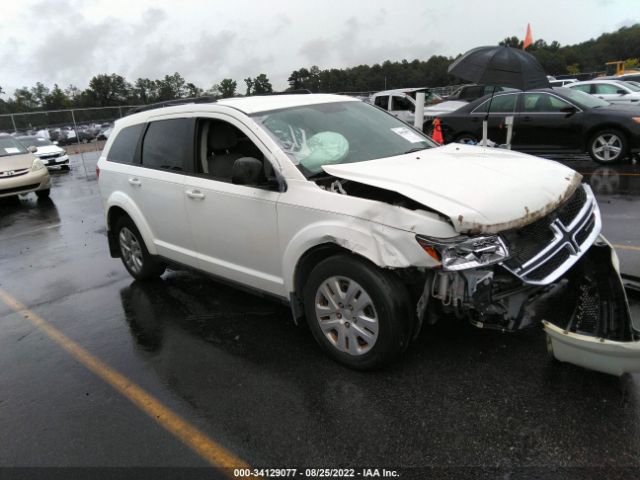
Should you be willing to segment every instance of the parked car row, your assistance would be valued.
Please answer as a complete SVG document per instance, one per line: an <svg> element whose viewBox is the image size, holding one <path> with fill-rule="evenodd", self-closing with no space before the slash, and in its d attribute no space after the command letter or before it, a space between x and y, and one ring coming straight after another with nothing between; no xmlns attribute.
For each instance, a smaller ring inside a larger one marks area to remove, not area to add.
<svg viewBox="0 0 640 480"><path fill-rule="evenodd" d="M588 152L595 162L610 164L621 161L631 152L638 152L640 148L640 108L630 104L613 104L573 88L560 87L552 89L542 89L523 92L504 92L491 98L483 97L451 113L440 115L441 123L445 142L477 143L482 137L482 122L488 115L488 138L501 145L506 142L506 116L514 116L514 132L511 144L514 150L532 153Z"/></svg>

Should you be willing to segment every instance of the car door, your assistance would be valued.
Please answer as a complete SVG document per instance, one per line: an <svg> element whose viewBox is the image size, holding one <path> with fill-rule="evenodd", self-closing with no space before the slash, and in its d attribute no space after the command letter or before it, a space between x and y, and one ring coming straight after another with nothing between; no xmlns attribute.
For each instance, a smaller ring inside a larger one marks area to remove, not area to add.
<svg viewBox="0 0 640 480"><path fill-rule="evenodd" d="M151 121L147 127L141 145L141 169L128 176L127 180L132 189L139 190L138 196L141 210L152 232L155 245L159 254L177 262L192 266L198 266L198 260L195 251L193 239L185 210L184 190L185 172L193 162L192 158L194 149L193 143L195 118L171 118Z"/></svg>
<svg viewBox="0 0 640 480"><path fill-rule="evenodd" d="M391 104L390 113L406 123L412 124L415 114L415 106L411 99L403 94L397 95L391 95Z"/></svg>
<svg viewBox="0 0 640 480"><path fill-rule="evenodd" d="M579 148L582 122L582 113L579 109L571 110L572 105L555 95L545 92L525 92L522 96L518 115L514 124L514 135L512 144L516 149L526 151L551 151L574 150Z"/></svg>
<svg viewBox="0 0 640 480"><path fill-rule="evenodd" d="M516 106L518 98L518 93L506 93L508 94L497 95L486 100L473 110L469 118L469 131L479 132L479 136L481 136L482 128L482 121L486 119L488 111L488 139L499 144L504 144L506 141L506 128L505 121L506 117L516 115Z"/></svg>
<svg viewBox="0 0 640 480"><path fill-rule="evenodd" d="M258 289L281 295L283 287L277 230L276 203L280 195L277 182L269 182L269 178L274 178L270 153L245 124L227 115L220 114L197 119L197 153L193 173L187 176L182 193L191 229L199 255L201 268L210 273ZM263 184L253 186L232 184L233 166L236 160L243 157L252 157L262 161L265 173Z"/></svg>
<svg viewBox="0 0 640 480"><path fill-rule="evenodd" d="M602 99L611 103L627 103L629 99L625 98L625 94L621 94L618 90L623 90L621 87L611 83L600 82L592 84L592 86L594 95Z"/></svg>

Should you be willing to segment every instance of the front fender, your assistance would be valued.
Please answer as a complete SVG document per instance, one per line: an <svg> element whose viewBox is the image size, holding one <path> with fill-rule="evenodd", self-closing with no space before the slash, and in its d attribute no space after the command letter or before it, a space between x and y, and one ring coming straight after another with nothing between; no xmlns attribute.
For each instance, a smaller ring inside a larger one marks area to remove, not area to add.
<svg viewBox="0 0 640 480"><path fill-rule="evenodd" d="M411 266L419 266L430 267L434 266L430 258L423 253L415 239L413 234L401 230L370 222L359 221L352 218L348 221L328 221L315 223L307 226L298 232L285 247L282 262L282 269L285 286L288 292L295 291L294 280L295 272L300 258L308 251L317 246L329 243L333 243L367 259L376 265L383 268L405 268Z"/></svg>
<svg viewBox="0 0 640 480"><path fill-rule="evenodd" d="M115 190L108 198L106 202L106 214L108 219L111 208L118 207L125 211L133 221L140 233L145 243L147 249L151 255L157 255L157 250L153 240L154 237L152 231L141 212L134 202L128 196L121 192Z"/></svg>

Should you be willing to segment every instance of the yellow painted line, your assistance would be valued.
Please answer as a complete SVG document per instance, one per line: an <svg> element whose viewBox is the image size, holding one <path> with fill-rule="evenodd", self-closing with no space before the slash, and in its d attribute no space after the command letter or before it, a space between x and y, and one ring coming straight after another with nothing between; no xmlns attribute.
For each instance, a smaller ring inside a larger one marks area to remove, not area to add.
<svg viewBox="0 0 640 480"><path fill-rule="evenodd" d="M615 244L612 244L613 247L619 249L627 250L640 251L640 247L636 246L631 246Z"/></svg>
<svg viewBox="0 0 640 480"><path fill-rule="evenodd" d="M225 468L224 472L231 478L238 478L233 475L233 468L250 468L246 463L218 444L201 431L173 412L154 397L126 377L104 363L43 319L5 291L0 288L0 299L8 306L29 321L89 370L106 382L169 432L175 436L214 467Z"/></svg>

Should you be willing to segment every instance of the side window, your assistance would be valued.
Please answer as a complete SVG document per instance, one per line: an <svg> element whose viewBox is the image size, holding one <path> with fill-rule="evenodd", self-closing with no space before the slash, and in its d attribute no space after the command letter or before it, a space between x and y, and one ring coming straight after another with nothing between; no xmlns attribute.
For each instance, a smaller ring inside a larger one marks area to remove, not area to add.
<svg viewBox="0 0 640 480"><path fill-rule="evenodd" d="M612 84L600 83L596 83L598 84L594 84L596 94L617 94L618 87Z"/></svg>
<svg viewBox="0 0 640 480"><path fill-rule="evenodd" d="M129 164L139 164L139 158L137 158L136 152L140 136L144 130L145 124L139 124L123 128L117 135L108 153L107 160L113 162Z"/></svg>
<svg viewBox="0 0 640 480"><path fill-rule="evenodd" d="M483 96L483 87L481 86L472 86L466 88L462 96L461 97L462 99L471 101L480 97Z"/></svg>
<svg viewBox="0 0 640 480"><path fill-rule="evenodd" d="M393 95L392 98L392 106L391 110L394 111L403 110L401 111L413 110L413 105L410 100L404 97L397 96Z"/></svg>
<svg viewBox="0 0 640 480"><path fill-rule="evenodd" d="M543 93L524 93L524 112L539 112L537 113L549 112L553 113L560 112L563 108L571 106L568 103L554 96Z"/></svg>
<svg viewBox="0 0 640 480"><path fill-rule="evenodd" d="M387 96L380 96L376 97L374 102L376 106L377 106L386 110L388 110L388 103L389 97Z"/></svg>
<svg viewBox="0 0 640 480"><path fill-rule="evenodd" d="M488 112L490 100L491 104L490 113L511 113L515 111L515 107L517 96L517 94L508 94L493 97L493 99L488 99L474 110L473 113L485 113Z"/></svg>
<svg viewBox="0 0 640 480"><path fill-rule="evenodd" d="M587 93L591 93L591 85L589 84L585 84L587 85L581 85L571 86L570 88L581 91Z"/></svg>
<svg viewBox="0 0 640 480"><path fill-rule="evenodd" d="M194 129L194 119L171 119L151 122L145 135L142 146L142 163L144 167L156 168L174 171L189 171L193 162Z"/></svg>
<svg viewBox="0 0 640 480"><path fill-rule="evenodd" d="M222 120L200 119L198 123L198 154L196 164L196 173L217 180L231 183L234 163L238 158L251 157L259 160L263 165L259 183L265 183L269 180L275 178L275 172L271 165L266 159L259 147L243 132L233 125Z"/></svg>

